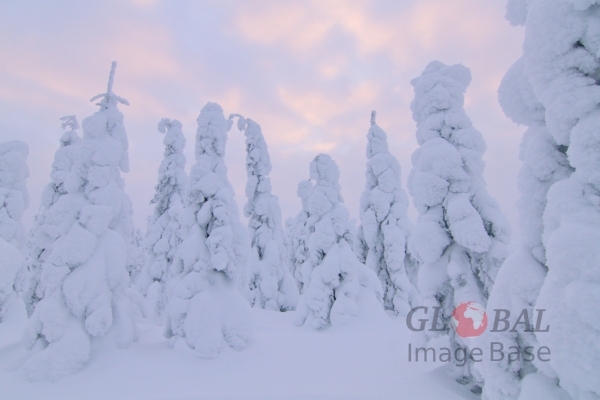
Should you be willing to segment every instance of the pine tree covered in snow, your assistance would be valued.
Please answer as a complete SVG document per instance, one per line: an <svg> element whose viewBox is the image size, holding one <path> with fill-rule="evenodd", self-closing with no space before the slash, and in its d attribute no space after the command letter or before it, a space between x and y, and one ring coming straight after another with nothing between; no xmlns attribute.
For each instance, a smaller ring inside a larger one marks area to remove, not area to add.
<svg viewBox="0 0 600 400"><path fill-rule="evenodd" d="M136 285L142 294L147 296L154 315L158 316L163 312L165 304L164 287L169 275L170 268L175 259L178 247L182 241L184 232L180 221L180 217L183 210L183 200L185 196L185 186L187 182L187 175L184 169L186 160L183 152L186 141L182 131L182 125L178 120L162 119L159 124L159 131L166 134L163 141L165 146L164 157L158 172L158 182L155 188L155 194L150 203L155 205L154 212L149 218L145 246L147 250L147 256L146 261L136 281Z"/></svg>
<svg viewBox="0 0 600 400"><path fill-rule="evenodd" d="M307 259L298 266L296 272L302 286L302 291L297 308L296 323L318 329L323 329L331 325L339 325L349 322L357 316L359 309L359 302L368 302L375 298L381 301L382 291L381 285L374 271L361 264L352 249L353 241L348 211L343 204L339 182L339 168L329 155L320 154L310 163L310 177L312 181L302 181L299 186L299 194L303 201L303 212L307 216L305 225L297 224L296 229L303 229L302 234L305 240Z"/></svg>
<svg viewBox="0 0 600 400"><path fill-rule="evenodd" d="M300 181L297 188L297 196L301 199L302 209L295 217L289 217L286 221L287 253L286 260L288 269L292 274L301 294L304 289L304 281L302 277L303 265L307 262L309 257L308 250L308 234L311 232L307 226L309 216L308 209L307 200L312 187L310 181Z"/></svg>
<svg viewBox="0 0 600 400"><path fill-rule="evenodd" d="M112 90L116 62L112 64L107 92L92 99L101 98L100 110L83 121L83 138L77 159L64 183L66 192L47 210L44 225L39 229L47 235L43 246L53 249L41 267L40 282L35 293L40 299L30 320L25 337L27 343L34 351L23 367L30 380L56 379L79 370L89 359L93 339L120 346L125 346L135 339L136 333L130 302L122 293L130 281L126 270L127 256L127 242L122 233L130 222L129 200L123 191L123 181L119 172L127 172L127 137L122 123L123 117L117 107L118 103L128 104L126 100L115 95Z"/></svg>
<svg viewBox="0 0 600 400"><path fill-rule="evenodd" d="M269 176L272 168L267 146L263 136L260 125L252 120L238 116L238 128L246 135L246 168L248 180L246 186L246 196L248 200L244 208L244 215L249 218L248 223L249 227L251 247L250 270L249 282L250 288L250 302L255 307L279 311L293 310L297 303L299 295L297 286L286 265L286 242L282 226L281 215L278 198L271 193L271 182Z"/></svg>
<svg viewBox="0 0 600 400"><path fill-rule="evenodd" d="M532 124L522 141L531 160L525 159L524 171L529 167L530 183L537 183L539 201L535 208L536 232L526 232L540 248L533 256L547 267L547 274L541 287L533 308L546 310L543 323L550 326L549 332L536 332L536 341L552 350L551 362L534 364L540 371L551 378L558 378L561 387L575 399L589 399L600 398L600 378L596 370L600 362L600 327L597 316L600 311L600 253L598 243L600 239L600 171L598 167L600 163L600 73L600 25L599 2L595 0L534 0L518 6L518 2L511 2L512 10L528 11L515 20L525 24L524 52L521 62L522 75L530 87L538 106L536 129L532 134ZM526 112L527 108L516 102L515 108L519 107ZM540 222L542 212L543 232Z"/></svg>
<svg viewBox="0 0 600 400"><path fill-rule="evenodd" d="M28 145L21 141L16 140L0 143L0 237L10 244L21 250L25 244L25 236L23 228L20 221L23 214L29 203L29 197L25 181L29 174L26 162L28 154Z"/></svg>
<svg viewBox="0 0 600 400"><path fill-rule="evenodd" d="M40 208L30 232L32 239L28 244L26 265L28 278L24 288L24 298L29 316L39 299L36 295L36 290L39 283L40 268L52 250L48 245L52 244L46 240L47 235L46 230L53 229L54 224L46 224L46 215L49 209L57 202L59 198L67 193L64 184L65 180L76 160L80 148L81 140L76 131L79 125L75 116L68 116L61 118L63 129L68 129L59 140L59 147L55 154L50 174L51 182L46 185L42 193Z"/></svg>
<svg viewBox="0 0 600 400"><path fill-rule="evenodd" d="M191 169L185 202L186 208L181 222L190 231L179 247L177 258L172 268L173 276L167 286L168 301L167 310L168 318L167 335L172 337L175 346L186 346L195 350L198 355L209 358L215 357L222 349L225 342L238 351L246 346L251 336L251 324L249 318L249 304L239 291L238 287L245 287L249 247L246 229L239 220L238 210L234 200L234 192L228 180L224 160L228 126L221 107L214 103L207 103L203 108L198 119L195 154L196 162Z"/></svg>
<svg viewBox="0 0 600 400"><path fill-rule="evenodd" d="M471 79L470 71L462 65L447 66L435 60L429 64L420 76L411 81L415 91L415 98L411 105L413 117L417 124L417 140L420 146L412 156L413 167L408 180L408 186L420 216L409 241L410 252L421 264L418 277L418 283L422 305L431 308L440 306L440 325L450 326L449 320L454 308L463 302L472 301L485 306L499 267L506 257L509 229L496 201L487 194L483 177L484 163L481 159L486 147L482 136L473 126L463 109L464 93ZM462 367L456 366L454 372L458 380L464 383L472 382L471 362ZM448 332L452 347L469 347L469 343L462 340L451 328Z"/></svg>
<svg viewBox="0 0 600 400"><path fill-rule="evenodd" d="M373 110L370 128L367 137L368 141L366 153L368 160L366 170L366 186L361 198L360 209L361 224L358 229L356 250L360 260L377 273L382 284L384 293L383 298L385 308L405 317L410 310L415 292L413 284L409 279L409 273L413 273L415 264L407 253L407 244L411 226L407 216L408 198L400 183L400 165L395 157L389 152L386 133L376 123Z"/></svg>
<svg viewBox="0 0 600 400"><path fill-rule="evenodd" d="M558 145L546 126L544 106L536 97L525 68L526 58L522 56L507 72L499 88L499 101L506 115L515 122L528 126L521 143L520 158L523 163L518 178L518 187L521 194L517 204L519 212L520 241L516 250L506 259L499 272L488 302L488 310L503 309L510 311L509 324L513 327L525 309L531 322L536 321L535 303L547 272L545 248L542 243L543 222L542 217L546 207L548 190L557 181L568 178L572 171L565 153L566 147ZM520 392L522 376L532 371L532 367L521 359L510 360L506 357L499 361L484 360L477 368L485 382L482 395L486 399L517 399ZM481 338L483 346L489 347L491 342L501 343L507 349L513 346L523 349L527 346L540 347L534 334L523 324L517 324L515 332L486 332ZM519 0L509 2L507 8L507 19L515 25L524 25L527 13L527 2Z"/></svg>
<svg viewBox="0 0 600 400"><path fill-rule="evenodd" d="M23 213L27 207L29 199L25 181L29 174L26 162L28 154L28 147L24 142L16 140L0 143L0 324L17 297L14 289L16 276L23 263L23 258L21 252L25 239L21 219Z"/></svg>

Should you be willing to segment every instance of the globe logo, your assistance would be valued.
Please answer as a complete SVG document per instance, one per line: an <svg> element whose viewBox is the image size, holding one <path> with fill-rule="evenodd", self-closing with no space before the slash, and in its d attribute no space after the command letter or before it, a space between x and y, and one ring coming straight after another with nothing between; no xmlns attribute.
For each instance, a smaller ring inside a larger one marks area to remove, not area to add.
<svg viewBox="0 0 600 400"><path fill-rule="evenodd" d="M461 338L468 338L480 336L485 330L488 324L488 318L483 306L475 302L470 301L466 302L463 302L456 307L451 316L451 321L455 331Z"/></svg>

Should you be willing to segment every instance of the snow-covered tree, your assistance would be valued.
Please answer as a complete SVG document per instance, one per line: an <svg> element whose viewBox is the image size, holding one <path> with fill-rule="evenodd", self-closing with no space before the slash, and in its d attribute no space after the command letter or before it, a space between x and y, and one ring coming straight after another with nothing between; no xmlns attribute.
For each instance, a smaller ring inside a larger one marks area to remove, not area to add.
<svg viewBox="0 0 600 400"><path fill-rule="evenodd" d="M129 200L123 190L124 184L119 172L127 172L127 138L123 123L123 116L117 108L118 103L129 104L125 100L114 94L112 89L116 63L112 64L107 93L96 96L91 100L101 99L99 111L83 120L83 138L77 159L64 183L65 192L47 211L44 223L39 229L45 236L42 245L53 250L41 267L40 282L35 293L40 299L31 317L25 337L27 344L35 350L23 367L30 380L56 379L79 370L89 360L93 341L103 337L102 342L114 345L125 346L135 339L136 333L130 301L122 293L130 281L126 270L127 254L127 242L122 233L127 226L130 215Z"/></svg>
<svg viewBox="0 0 600 400"><path fill-rule="evenodd" d="M486 146L482 136L473 126L463 108L465 91L471 79L470 70L462 65L447 66L439 61L432 61L420 76L411 81L416 95L410 107L417 125L417 140L420 146L412 156L413 167L408 180L408 186L419 214L418 222L414 228L409 243L410 252L421 264L418 276L418 284L422 305L430 308L441 307L439 324L449 327L450 318L454 308L464 302L472 301L485 306L499 268L506 257L509 229L496 201L487 193L483 176L484 165L482 158ZM462 367L456 367L454 371L456 379L465 384L473 382L471 366L468 362ZM469 347L469 343L465 341L453 330L446 328L452 347ZM428 331L427 335L440 334Z"/></svg>
<svg viewBox="0 0 600 400"><path fill-rule="evenodd" d="M185 346L195 350L198 355L209 358L215 357L222 349L224 343L239 351L246 346L251 336L250 306L239 290L248 286L246 280L249 246L247 231L240 221L232 187L227 177L227 169L224 162L228 125L220 105L208 102L203 108L198 118L195 153L196 162L191 169L185 201L185 209L181 223L189 229L188 235L181 244L171 271L173 276L167 284L168 303L166 312L168 316L167 333L175 346Z"/></svg>
<svg viewBox="0 0 600 400"><path fill-rule="evenodd" d="M51 247L45 247L51 244L45 239L46 235L43 230L49 226L45 224L47 211L57 202L59 198L67 193L64 184L65 180L76 160L80 147L81 139L76 131L79 125L75 116L68 116L61 118L63 129L67 129L59 140L59 148L55 153L50 175L51 181L45 187L42 193L40 208L30 231L31 240L28 244L26 266L27 281L23 286L24 291L23 296L29 316L32 312L39 299L36 295L37 284L39 284L40 268L52 250ZM38 232L42 226L46 226L39 234L38 239Z"/></svg>
<svg viewBox="0 0 600 400"><path fill-rule="evenodd" d="M560 168L556 168L553 178L556 182L548 189L546 206L543 212L543 229L542 238L548 271L535 304L535 309L546 309L545 324L550 326L549 332L536 332L537 342L552 349L551 362L534 364L545 374L557 380L573 399L600 399L600 377L596 371L600 361L600 326L597 316L600 312L600 210L600 133L600 27L599 0L535 0L529 2L525 25L525 37L523 58L524 72L538 101L543 107L544 121L553 147L566 154L573 173L568 177L569 169L563 155L549 154L545 148L532 149L538 159L553 168L560 159Z"/></svg>
<svg viewBox="0 0 600 400"><path fill-rule="evenodd" d="M182 212L187 176L184 169L186 160L183 152L186 141L182 131L182 124L177 120L165 119L161 120L158 126L160 132L165 134L163 141L165 146L164 157L158 172L158 182L155 188L155 194L150 203L155 205L154 212L149 218L145 246L147 250L147 256L145 264L137 278L136 285L140 292L148 298L152 311L155 316L161 315L165 307L164 287L172 264L176 256L178 246L182 242L184 234L180 220L180 216Z"/></svg>
<svg viewBox="0 0 600 400"><path fill-rule="evenodd" d="M529 126L521 145L522 168L519 177L519 189L522 195L518 204L520 213L522 249L509 257L498 274L498 286L494 288L489 304L516 312L509 321L512 326L522 309L528 310L529 320L535 323L539 310L544 310L542 329L551 326L548 332L526 332L523 324L514 332L495 334L490 340L503 341L505 346L548 346L552 352L551 362L524 363L520 360L509 362L484 363L482 372L485 382L483 396L488 399L525 399L533 391L554 384L556 395L560 397L558 383L575 399L600 398L600 381L595 367L600 361L600 347L591 344L600 341L600 326L596 324L600 286L598 242L600 225L597 196L600 187L598 178L600 113L600 39L598 1L564 0L539 1L511 0L507 6L507 18L515 25L525 25L525 39L523 55L506 74L499 91L499 98L505 112L513 121Z"/></svg>
<svg viewBox="0 0 600 400"><path fill-rule="evenodd" d="M360 210L361 224L358 229L356 251L361 262L376 272L383 286L383 298L385 308L405 317L410 310L415 293L414 285L409 278L409 274L415 275L415 264L407 253L407 246L411 225L407 215L408 197L400 185L401 174L400 165L396 158L389 152L386 133L377 125L375 119L376 114L373 110L371 118L371 126L367 135L368 142L366 152L367 160L365 189L361 197Z"/></svg>
<svg viewBox="0 0 600 400"><path fill-rule="evenodd" d="M502 81L498 93L500 103L506 115L515 122L528 126L522 140L519 157L523 164L519 173L517 185L521 195L518 202L520 236L515 251L506 259L497 275L496 281L488 302L488 310L504 309L510 311L508 322L512 329L522 313L526 309L530 321L535 321L537 317L535 303L547 272L545 248L542 243L543 222L542 217L546 207L548 190L555 182L569 177L572 171L565 153L566 148L557 144L549 132L545 120L545 108L535 95L531 84L525 72L525 60L522 56L508 71ZM484 360L477 368L485 382L482 395L486 400L515 399L519 396L522 377L533 369L530 363L525 363L522 358L509 360L507 357L499 361ZM488 348L491 342L501 343L505 349L515 346L522 349L528 346L539 347L535 334L523 324L517 324L514 333L511 328L505 332L487 332L481 337L483 346ZM515 23L523 23L526 13L525 2L518 7L513 4L508 8L507 17Z"/></svg>
<svg viewBox="0 0 600 400"><path fill-rule="evenodd" d="M288 269L293 276L300 293L302 293L304 288L304 283L302 276L303 265L308 261L308 235L310 231L307 226L309 215L308 210L307 199L312 187L310 181L304 180L298 183L297 192L297 196L301 199L302 209L295 217L290 217L285 221L287 242L286 261Z"/></svg>
<svg viewBox="0 0 600 400"><path fill-rule="evenodd" d="M249 218L248 225L250 234L251 250L249 282L250 292L250 302L255 307L279 311L285 311L294 309L297 303L299 295L297 286L286 264L286 240L282 226L282 221L278 198L271 193L271 182L269 176L272 168L268 151L267 145L262 134L261 127L253 120L238 116L238 129L244 132L246 139L246 169L248 179L245 192L248 200L244 208L244 215Z"/></svg>
<svg viewBox="0 0 600 400"><path fill-rule="evenodd" d="M16 140L0 143L0 237L10 244L21 250L25 244L25 236L21 221L23 213L29 204L29 195L26 186L26 179L29 175L26 161L28 154L28 145L21 141Z"/></svg>
<svg viewBox="0 0 600 400"><path fill-rule="evenodd" d="M24 142L16 140L0 143L0 324L17 297L14 287L16 276L23 263L22 250L25 238L21 220L24 211L27 207L29 198L26 186L26 179L29 175L26 161L28 154L28 146Z"/></svg>
<svg viewBox="0 0 600 400"><path fill-rule="evenodd" d="M343 203L339 181L339 169L331 157L325 154L319 154L310 164L310 179L315 182L304 181L299 184L299 193L305 208L300 212L308 217L303 227L307 254L307 259L300 265L300 269L296 271L303 287L296 313L296 324L318 329L324 329L331 325L339 325L349 322L358 315L360 303L367 304L377 303L377 308L381 310L382 287L375 273L360 262L353 251L352 225L349 219L349 214ZM296 229L302 229L302 225L298 224Z"/></svg>

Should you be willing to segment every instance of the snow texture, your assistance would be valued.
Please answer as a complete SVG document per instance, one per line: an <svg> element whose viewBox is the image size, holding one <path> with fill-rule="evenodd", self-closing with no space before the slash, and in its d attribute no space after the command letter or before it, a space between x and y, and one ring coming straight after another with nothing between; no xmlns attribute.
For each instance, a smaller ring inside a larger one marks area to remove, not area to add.
<svg viewBox="0 0 600 400"><path fill-rule="evenodd" d="M463 302L473 301L485 306L499 268L507 255L507 245L509 238L509 227L496 201L487 193L482 173L484 168L482 156L486 148L482 135L475 129L463 109L464 93L471 79L470 70L461 65L448 66L438 61L432 61L420 76L411 80L416 95L411 105L413 117L417 124L417 140L420 146L412 155L413 168L408 178L408 186L419 214L418 220L409 243L410 252L422 264L419 270L418 283L422 306L441 307L442 323L447 324L454 308ZM471 362L455 369L456 379L463 383L480 384L478 377L472 375ZM451 329L449 333L451 346L469 347L469 343L463 340ZM427 339L436 333L426 332Z"/></svg>
<svg viewBox="0 0 600 400"><path fill-rule="evenodd" d="M351 322L357 316L360 298L375 298L382 301L382 290L380 281L373 270L360 263L352 249L353 241L348 211L343 204L339 182L339 168L329 155L319 154L310 164L310 181L304 181L300 183L298 192L303 201L304 208L296 219L300 220L306 216L305 225L298 224L295 229L302 229L306 248L306 259L296 264L295 272L301 284L302 290L296 313L296 325L303 325L316 329L322 329ZM378 310L369 309L370 313Z"/></svg>
<svg viewBox="0 0 600 400"><path fill-rule="evenodd" d="M40 278L41 266L47 259L52 250L52 242L48 237L47 229L55 224L47 222L47 215L50 209L67 191L64 185L65 180L76 160L81 146L81 139L76 130L80 128L75 115L61 118L63 129L69 128L63 134L59 141L59 147L55 153L50 175L51 181L43 189L39 210L29 234L30 239L28 243L26 263L27 280L23 286L23 296L29 316L33 313L34 305L40 300L36 295L36 291Z"/></svg>
<svg viewBox="0 0 600 400"><path fill-rule="evenodd" d="M153 214L148 218L148 227L145 244L147 251L146 261L136 280L136 287L147 298L151 315L157 317L163 314L165 303L165 285L169 277L171 266L176 258L177 250L184 237L184 229L180 220L183 210L183 203L187 181L187 175L184 169L186 160L183 152L186 142L182 129L182 124L177 120L171 120L166 118L161 120L158 126L160 132L165 134L163 141L165 146L164 157L158 171L158 182L155 188L155 194L150 203L155 205Z"/></svg>
<svg viewBox="0 0 600 400"><path fill-rule="evenodd" d="M90 358L93 340L105 337L103 341L119 347L127 346L137 335L130 302L123 292L130 282L126 269L127 245L122 230L127 223L129 201L123 190L123 181L119 172L126 169L126 133L122 124L123 116L117 108L118 97L111 91L116 64L113 62L107 92L101 96L100 110L83 121L83 139L75 163L63 183L66 192L47 211L43 225L39 228L45 248L52 248L51 252L41 266L40 281L35 293L39 299L25 333L25 342L33 350L23 369L30 380L55 380L80 370Z"/></svg>
<svg viewBox="0 0 600 400"><path fill-rule="evenodd" d="M250 119L238 116L238 129L244 132L246 139L246 168L248 181L245 189L247 201L243 211L248 220L251 247L249 283L250 293L250 303L255 307L278 311L287 311L295 309L299 297L298 288L286 264L286 238L283 231L281 213L277 196L273 195L269 175L272 168L267 146L262 133L260 125Z"/></svg>
<svg viewBox="0 0 600 400"><path fill-rule="evenodd" d="M234 193L227 177L227 171L224 160L228 126L220 106L209 102L203 107L198 118L195 153L196 163L191 167L182 222L189 233L179 247L176 259L171 268L172 277L167 284L167 336L172 337L172 344L177 348L190 347L198 355L205 358L216 357L226 342L232 349L240 350L247 346L252 334L252 326L249 317L249 304L240 292L240 288L247 288L246 276L248 263L249 241L246 229L240 222L237 206L234 201Z"/></svg>
<svg viewBox="0 0 600 400"><path fill-rule="evenodd" d="M377 274L383 286L383 298L385 308L403 316L407 315L416 299L415 276L417 264L407 252L408 239L410 235L411 225L407 215L408 197L400 185L401 173L400 164L394 156L389 152L386 133L376 123L373 110L370 128L367 135L368 142L366 152L367 159L366 172L366 184L360 202L360 221L355 248L360 260ZM408 276L413 277L412 283Z"/></svg>

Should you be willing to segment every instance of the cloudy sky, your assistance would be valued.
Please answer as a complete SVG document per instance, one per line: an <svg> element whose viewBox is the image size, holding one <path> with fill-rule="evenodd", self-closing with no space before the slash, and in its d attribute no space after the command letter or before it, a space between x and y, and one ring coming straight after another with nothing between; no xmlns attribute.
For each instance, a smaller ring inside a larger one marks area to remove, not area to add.
<svg viewBox="0 0 600 400"><path fill-rule="evenodd" d="M274 193L280 197L284 219L297 213L301 204L296 196L297 181L308 178L308 163L319 152L329 152L340 166L343 197L352 215L357 218L359 198L364 186L365 147L371 109L378 110L377 123L387 132L391 151L401 162L403 186L411 167L410 156L416 148L415 125L409 110L413 95L410 79L419 75L428 62L437 59L447 64L462 63L471 69L473 78L466 95L465 109L488 143L485 175L491 191L515 227L516 177L519 169L518 146L523 129L506 118L498 105L496 93L501 77L521 53L523 29L511 27L504 17L504 0L312 0L294 1L272 0L212 0L200 1L118 0L96 1L65 0L42 1L3 0L0 4L0 141L22 139L30 145L29 163L31 204L24 222L29 226L38 208L42 188L49 180L50 166L62 132L59 117L76 113L80 121L98 109L88 99L105 90L111 61L118 61L114 91L131 102L129 107L121 106L130 143L131 172L125 175L126 189L134 204L136 226L144 229L163 148L157 122L164 117L180 119L188 141L188 168L193 161L193 143L198 113L207 100L220 103L226 114L239 113L260 123L268 144L274 168L272 175ZM227 164L240 208L245 200L244 136L236 130L229 135ZM417 213L411 208L413 221Z"/></svg>

